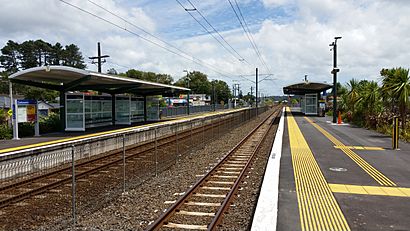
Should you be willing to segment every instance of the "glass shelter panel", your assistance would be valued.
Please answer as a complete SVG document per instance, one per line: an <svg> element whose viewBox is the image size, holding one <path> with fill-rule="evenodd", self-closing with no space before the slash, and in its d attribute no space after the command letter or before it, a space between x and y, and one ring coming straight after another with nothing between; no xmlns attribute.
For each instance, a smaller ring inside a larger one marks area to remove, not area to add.
<svg viewBox="0 0 410 231"><path fill-rule="evenodd" d="M112 120L111 105L112 105L111 96L103 95L96 95L92 96L88 95L89 96L85 96L85 120L86 128L105 126L110 125L112 124Z"/></svg>
<svg viewBox="0 0 410 231"><path fill-rule="evenodd" d="M131 103L130 96L117 96L116 99L116 124L131 124L130 115L131 108L130 101Z"/></svg>
<svg viewBox="0 0 410 231"><path fill-rule="evenodd" d="M131 101L131 122L140 122L144 121L144 99L142 98L132 98Z"/></svg>
<svg viewBox="0 0 410 231"><path fill-rule="evenodd" d="M81 95L74 95L66 94L66 131L84 131L85 129L84 107L84 97L81 93Z"/></svg>
<svg viewBox="0 0 410 231"><path fill-rule="evenodd" d="M317 94L306 94L305 97L305 114L308 115L317 115L317 106L318 102L317 99Z"/></svg>

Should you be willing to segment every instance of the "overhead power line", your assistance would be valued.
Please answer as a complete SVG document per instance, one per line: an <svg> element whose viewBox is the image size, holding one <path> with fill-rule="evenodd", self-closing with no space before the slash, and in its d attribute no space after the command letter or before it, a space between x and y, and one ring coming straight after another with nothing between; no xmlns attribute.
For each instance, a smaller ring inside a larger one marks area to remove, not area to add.
<svg viewBox="0 0 410 231"><path fill-rule="evenodd" d="M249 62L238 53L236 49L234 49L218 31L205 17L197 7L189 0L186 1L192 6L192 9L188 9L178 0L176 0L181 7L210 35L226 50L235 58L235 60L249 64ZM197 19L191 12L192 11L196 11L203 19L209 26L211 28L212 28L213 32L212 32ZM214 34L215 32L224 43L221 42ZM225 43L227 46L223 45Z"/></svg>
<svg viewBox="0 0 410 231"><path fill-rule="evenodd" d="M64 0L59 0L62 2L70 6L90 15L99 19L111 25L127 32L145 41L161 48L169 52L182 58L193 62L199 65L207 68L223 76L233 79L233 77L228 76L233 74L225 74L215 68L209 64L189 54L162 40L151 34L146 31L144 32L156 38L162 42L175 49L182 53L182 54L179 53L163 45L144 37L137 33L113 22L96 14L82 8L78 6L68 2ZM104 8L93 2L94 5L98 6L111 14L136 27L136 25L121 17Z"/></svg>
<svg viewBox="0 0 410 231"><path fill-rule="evenodd" d="M247 24L238 5L236 0L235 1L235 3L237 8L236 10L234 6L231 1L232 0L228 0L228 1L238 20L247 38L251 44L252 47L261 63L265 68L268 72L271 72L269 67L266 64L254 40ZM238 13L239 11L239 15Z"/></svg>

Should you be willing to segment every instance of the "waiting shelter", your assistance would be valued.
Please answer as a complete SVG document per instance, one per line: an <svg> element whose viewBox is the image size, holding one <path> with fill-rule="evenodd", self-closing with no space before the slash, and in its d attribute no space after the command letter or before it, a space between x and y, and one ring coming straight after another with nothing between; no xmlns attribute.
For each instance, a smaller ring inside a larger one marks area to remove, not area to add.
<svg viewBox="0 0 410 231"><path fill-rule="evenodd" d="M284 94L291 95L298 95L302 97L300 102L301 108L301 112L307 115L320 115L321 109L324 110L325 104L323 99L321 103L321 93L333 87L331 85L324 83L317 83L305 81L305 82L295 84L287 86L283 88Z"/></svg>
<svg viewBox="0 0 410 231"><path fill-rule="evenodd" d="M21 84L43 88L60 92L60 118L62 122L62 130L69 131L83 131L87 128L110 125L123 124L130 124L133 122L148 121L147 102L150 98L158 95L167 96L173 96L189 92L191 89L175 86L145 81L137 79L94 72L76 68L64 66L44 66L27 69L16 73L9 77L11 82ZM89 90L96 91L101 94L96 95L91 95L85 91ZM159 115L158 107L154 107L157 113Z"/></svg>

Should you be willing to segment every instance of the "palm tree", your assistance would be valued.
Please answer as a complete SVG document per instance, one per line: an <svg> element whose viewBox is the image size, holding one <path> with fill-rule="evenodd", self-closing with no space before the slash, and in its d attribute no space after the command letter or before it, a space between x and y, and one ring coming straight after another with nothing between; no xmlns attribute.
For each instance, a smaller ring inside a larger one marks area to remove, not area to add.
<svg viewBox="0 0 410 231"><path fill-rule="evenodd" d="M359 90L359 84L358 80L355 79L351 79L347 84L348 90L347 95L347 99L346 97L347 102L346 103L349 109L351 109L351 110L353 114L355 110L355 106L360 98Z"/></svg>
<svg viewBox="0 0 410 231"><path fill-rule="evenodd" d="M383 85L382 90L387 94L396 102L401 116L402 122L402 128L405 129L406 118L406 114L407 108L409 104L410 90L410 78L408 69L398 68L391 69L382 69L381 73L383 80Z"/></svg>
<svg viewBox="0 0 410 231"><path fill-rule="evenodd" d="M365 120L368 126L374 126L375 124L374 118L375 114L381 111L381 104L379 87L376 81L361 81L362 84L360 92L360 98L358 101L360 107L364 112L364 114L366 118Z"/></svg>

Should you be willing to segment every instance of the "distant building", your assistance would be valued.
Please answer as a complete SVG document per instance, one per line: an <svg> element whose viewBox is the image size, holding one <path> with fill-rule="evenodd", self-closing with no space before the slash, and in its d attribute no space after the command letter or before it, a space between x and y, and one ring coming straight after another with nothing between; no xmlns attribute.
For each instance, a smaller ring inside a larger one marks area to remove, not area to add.
<svg viewBox="0 0 410 231"><path fill-rule="evenodd" d="M211 103L211 97L205 94L193 94L188 97L190 97L189 102L191 106L197 106L210 105ZM181 106L186 106L187 104L186 95L180 95L180 97L178 98L165 98L166 101L168 106L174 107Z"/></svg>
<svg viewBox="0 0 410 231"><path fill-rule="evenodd" d="M39 117L45 117L49 115L52 112L58 109L59 108L59 104L57 103L50 103L42 101L39 101L38 104L38 109Z"/></svg>

